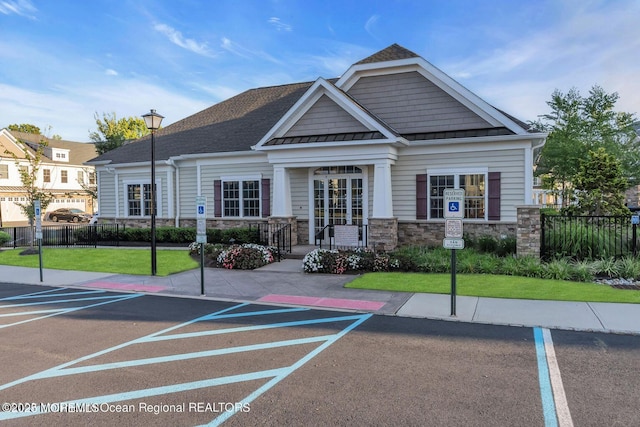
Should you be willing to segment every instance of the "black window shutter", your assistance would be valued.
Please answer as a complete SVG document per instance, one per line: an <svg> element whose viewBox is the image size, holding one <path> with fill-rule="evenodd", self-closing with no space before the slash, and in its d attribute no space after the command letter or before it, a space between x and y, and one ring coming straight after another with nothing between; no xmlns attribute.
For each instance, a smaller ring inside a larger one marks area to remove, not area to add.
<svg viewBox="0 0 640 427"><path fill-rule="evenodd" d="M500 210L501 188L501 172L489 172L488 175L488 220L500 220Z"/></svg>
<svg viewBox="0 0 640 427"><path fill-rule="evenodd" d="M264 177L261 181L261 203L262 217L270 217L270 179Z"/></svg>
<svg viewBox="0 0 640 427"><path fill-rule="evenodd" d="M416 219L427 219L428 206L427 199L427 195L428 191L427 186L427 174L417 174L416 177Z"/></svg>
<svg viewBox="0 0 640 427"><path fill-rule="evenodd" d="M221 180L214 180L214 217L222 217L222 191Z"/></svg>

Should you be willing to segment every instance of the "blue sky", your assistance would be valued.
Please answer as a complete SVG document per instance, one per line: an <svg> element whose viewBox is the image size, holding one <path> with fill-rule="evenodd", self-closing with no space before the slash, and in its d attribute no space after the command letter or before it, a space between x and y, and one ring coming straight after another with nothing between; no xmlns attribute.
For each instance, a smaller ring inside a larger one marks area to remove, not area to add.
<svg viewBox="0 0 640 427"><path fill-rule="evenodd" d="M490 103L522 119L531 120L549 111L546 102L555 88L565 92L576 86L584 96L595 83L621 96L616 109L640 114L640 0L394 0L380 1L320 0L121 0L0 0L0 128L13 123L34 123L50 136L57 134L71 141L89 141L89 132L96 130L94 115L115 112L118 117L139 116L154 108L165 117L164 127L247 89L340 76L350 65L396 42L416 53Z"/></svg>

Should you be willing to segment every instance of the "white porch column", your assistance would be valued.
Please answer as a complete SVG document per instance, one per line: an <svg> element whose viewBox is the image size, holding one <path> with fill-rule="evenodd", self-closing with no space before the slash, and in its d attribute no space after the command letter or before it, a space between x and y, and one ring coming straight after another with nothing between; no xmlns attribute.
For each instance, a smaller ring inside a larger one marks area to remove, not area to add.
<svg viewBox="0 0 640 427"><path fill-rule="evenodd" d="M277 217L292 217L291 193L289 171L284 166L274 166L273 189L272 216Z"/></svg>
<svg viewBox="0 0 640 427"><path fill-rule="evenodd" d="M391 160L383 160L374 164L374 180L373 203L372 218L392 218L393 216L392 190L391 171Z"/></svg>

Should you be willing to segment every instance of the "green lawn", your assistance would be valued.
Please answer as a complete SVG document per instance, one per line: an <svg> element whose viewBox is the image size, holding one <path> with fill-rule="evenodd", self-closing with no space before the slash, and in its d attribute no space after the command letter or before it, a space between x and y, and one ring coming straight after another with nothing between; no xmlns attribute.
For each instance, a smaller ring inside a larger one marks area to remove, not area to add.
<svg viewBox="0 0 640 427"><path fill-rule="evenodd" d="M139 275L150 275L151 269L150 249L94 248L42 248L43 268L124 274ZM157 276L164 276L196 268L200 264L190 257L187 250L157 250ZM39 268L39 255L19 255L25 249L2 249L0 253L0 265L7 265Z"/></svg>
<svg viewBox="0 0 640 427"><path fill-rule="evenodd" d="M458 274L456 278L457 295L521 299L576 301L597 302L640 303L640 291L617 289L604 285L589 283L552 280L515 276L468 274ZM397 273L368 273L361 276L346 285L347 288L368 289L403 292L449 294L451 290L451 274Z"/></svg>

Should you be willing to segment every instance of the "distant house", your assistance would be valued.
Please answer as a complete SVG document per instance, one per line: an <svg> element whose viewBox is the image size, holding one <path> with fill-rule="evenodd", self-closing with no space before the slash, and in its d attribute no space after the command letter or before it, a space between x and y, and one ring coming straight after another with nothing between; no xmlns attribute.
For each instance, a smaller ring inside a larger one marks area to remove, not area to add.
<svg viewBox="0 0 640 427"><path fill-rule="evenodd" d="M159 225L194 226L197 195L207 197L207 226L225 228L254 223L291 224L294 243L313 244L318 236L326 238L327 225L357 225L367 232L367 244L387 248L414 243L439 243L444 235L444 188L458 188L466 190L464 231L473 234L515 235L516 206L531 204L533 184L533 150L545 143L545 133L529 132L525 124L490 105L413 52L395 44L352 65L340 78L251 89L162 129L155 134L157 213ZM148 224L150 216L150 137L146 137L90 160L98 174L101 219L140 225Z"/></svg>
<svg viewBox="0 0 640 427"><path fill-rule="evenodd" d="M23 184L20 178L19 167L28 167L29 163L19 141L27 145L27 153L35 153L40 143L44 138L48 142L40 168L37 185L55 196L53 202L48 206L47 212L62 207L69 207L78 208L91 213L96 209L95 202L83 188L88 188L97 186L94 167L83 164L97 155L94 144L82 143L50 139L41 135L18 132L0 129L0 222L4 227L23 223L28 220L15 202L23 203L26 201ZM5 153L5 149L14 153L18 158L24 159L18 167L13 157Z"/></svg>

